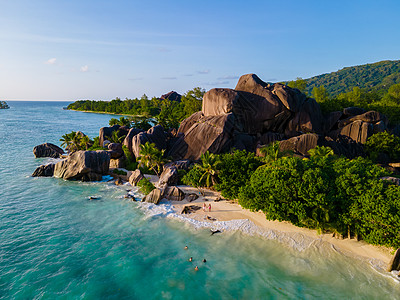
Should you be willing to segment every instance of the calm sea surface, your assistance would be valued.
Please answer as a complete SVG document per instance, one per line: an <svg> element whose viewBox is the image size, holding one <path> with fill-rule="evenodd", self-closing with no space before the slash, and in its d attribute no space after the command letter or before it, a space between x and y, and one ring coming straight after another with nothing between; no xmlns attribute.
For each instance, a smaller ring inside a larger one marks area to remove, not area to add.
<svg viewBox="0 0 400 300"><path fill-rule="evenodd" d="M9 102L11 109L0 111L0 299L358 299L400 299L400 284L375 268L369 262L344 256L330 247L314 243L306 247L279 242L279 236L272 240L257 236L249 236L237 230L211 236L208 229L198 229L185 222L159 215L150 216L140 203L124 200L125 189L106 182L89 183L69 182L52 178L35 178L29 177L35 168L50 159L35 159L32 150L34 146L46 142L60 145L59 139L63 134L79 130L93 138L102 126L107 126L111 116L61 110L68 103L62 102ZM100 200L88 201L88 196L100 196ZM194 262L187 262L192 255ZM200 271L193 271L197 264ZM206 263L200 262L204 258L208 259ZM189 250L182 250L188 244Z"/></svg>

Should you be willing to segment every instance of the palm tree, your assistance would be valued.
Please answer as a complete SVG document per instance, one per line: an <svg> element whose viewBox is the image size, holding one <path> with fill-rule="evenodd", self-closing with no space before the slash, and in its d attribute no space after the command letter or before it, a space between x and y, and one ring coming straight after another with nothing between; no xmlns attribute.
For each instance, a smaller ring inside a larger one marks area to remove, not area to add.
<svg viewBox="0 0 400 300"><path fill-rule="evenodd" d="M80 146L79 148L83 150L87 150L89 147L89 143L91 142L90 139L87 135L83 135L85 136L81 137L80 142Z"/></svg>
<svg viewBox="0 0 400 300"><path fill-rule="evenodd" d="M273 143L263 147L259 150L261 154L263 154L267 163L269 162L276 161L280 158L284 156L291 155L293 154L293 151L288 150L282 151L280 149L280 142L278 141L273 142Z"/></svg>
<svg viewBox="0 0 400 300"><path fill-rule="evenodd" d="M200 169L203 173L200 179L201 183L205 178L206 186L209 187L217 183L218 167L221 163L221 162L218 156L208 151L203 154L200 156L202 162L199 166Z"/></svg>
<svg viewBox="0 0 400 300"><path fill-rule="evenodd" d="M154 143L152 143L146 142L145 144L141 144L139 153L140 155L137 160L138 160L139 164L143 166L143 165L151 169L159 176L162 170L162 168L163 164L168 160L164 158L165 149L160 150L156 147Z"/></svg>
<svg viewBox="0 0 400 300"><path fill-rule="evenodd" d="M121 136L121 137L119 136L120 130L116 130L118 131L113 131L110 137L105 137L113 143L123 143L121 142L125 139L126 135Z"/></svg>
<svg viewBox="0 0 400 300"><path fill-rule="evenodd" d="M334 156L334 151L331 149L333 148L322 146L317 146L314 148L309 150L308 152L312 158L319 158L324 159L329 157Z"/></svg>
<svg viewBox="0 0 400 300"><path fill-rule="evenodd" d="M72 132L68 134L64 134L60 140L62 143L61 142L61 147L63 147L68 150L69 150L71 143L72 145L72 140L76 133L77 132L73 131Z"/></svg>

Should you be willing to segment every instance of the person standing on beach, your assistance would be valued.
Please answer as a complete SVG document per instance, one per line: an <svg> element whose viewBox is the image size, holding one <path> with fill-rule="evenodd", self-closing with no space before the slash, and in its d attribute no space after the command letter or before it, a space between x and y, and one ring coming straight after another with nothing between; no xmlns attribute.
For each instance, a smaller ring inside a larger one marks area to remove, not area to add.
<svg viewBox="0 0 400 300"><path fill-rule="evenodd" d="M203 206L203 211L206 212L206 203L204 201Z"/></svg>
<svg viewBox="0 0 400 300"><path fill-rule="evenodd" d="M211 204L209 204L208 209L209 207L209 212L211 212Z"/></svg>

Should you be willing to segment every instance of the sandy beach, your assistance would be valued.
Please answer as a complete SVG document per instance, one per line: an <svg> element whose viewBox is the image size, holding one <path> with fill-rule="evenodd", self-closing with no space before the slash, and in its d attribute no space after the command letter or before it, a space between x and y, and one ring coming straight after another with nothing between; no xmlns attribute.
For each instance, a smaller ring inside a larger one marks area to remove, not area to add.
<svg viewBox="0 0 400 300"><path fill-rule="evenodd" d="M271 221L267 220L262 212L252 212L243 208L238 204L232 201L224 200L217 201L220 195L217 191L205 190L205 197L199 195L199 198L191 202L185 200L181 201L170 201L173 206L176 214L180 214L185 206L194 205L202 207L196 211L183 216L199 221L212 223L218 221L249 220L262 230L271 232L271 230L277 233L294 234L300 234L304 236L315 240L329 243L338 251L350 256L354 255L365 259L381 261L385 266L389 263L392 256L391 249L384 247L370 245L363 241L358 241L355 239L340 239L333 237L331 233L322 234L318 234L316 230L297 227L288 222ZM198 190L192 187L184 186L178 186L186 193L194 193L199 194ZM207 206L211 203L211 211L207 210L203 212L203 205L205 202Z"/></svg>

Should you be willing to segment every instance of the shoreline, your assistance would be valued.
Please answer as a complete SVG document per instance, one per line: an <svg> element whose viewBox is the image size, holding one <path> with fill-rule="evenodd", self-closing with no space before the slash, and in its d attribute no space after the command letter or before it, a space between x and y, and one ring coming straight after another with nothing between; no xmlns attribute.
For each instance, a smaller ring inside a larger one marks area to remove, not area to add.
<svg viewBox="0 0 400 300"><path fill-rule="evenodd" d="M364 259L386 272L390 274L386 269L390 261L393 256L392 249L385 247L372 245L365 242L354 239L340 239L333 237L332 233L328 233L318 234L316 230L305 228L295 226L289 222L271 221L266 219L264 213L260 212L253 212L243 208L238 204L228 200L214 201L220 197L220 193L212 190L205 190L205 197L201 196L197 199L191 202L186 200L178 201L165 201L160 204L170 205L175 218L192 223L201 223L201 227L208 227L215 230L240 230L248 234L257 234L272 239L276 239L281 236L299 250L305 249L300 245L296 244L296 239L302 242L306 240L310 245L316 242L327 243L340 253L347 256ZM189 214L181 214L184 206L195 205L201 208ZM177 186L186 193L194 193L199 194L198 189L188 186ZM211 204L211 211L203 212L203 202L207 205ZM229 226L228 222L235 223L233 227Z"/></svg>
<svg viewBox="0 0 400 300"><path fill-rule="evenodd" d="M72 109L64 109L67 110L79 112L89 113L104 114L112 115L117 116L121 116L138 117L142 117L139 115L121 114L120 114L109 112L93 111L87 111Z"/></svg>

